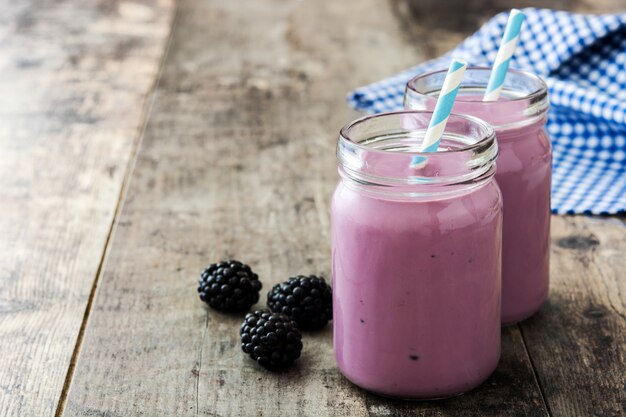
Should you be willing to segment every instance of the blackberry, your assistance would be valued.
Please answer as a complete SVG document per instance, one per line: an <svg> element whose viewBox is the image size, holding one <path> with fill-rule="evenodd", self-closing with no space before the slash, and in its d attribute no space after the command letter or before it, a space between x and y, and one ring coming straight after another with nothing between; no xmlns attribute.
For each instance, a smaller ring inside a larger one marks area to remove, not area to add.
<svg viewBox="0 0 626 417"><path fill-rule="evenodd" d="M242 350L246 353L260 365L270 370L278 370L290 366L300 355L302 349L301 334L297 327L297 323L285 315L278 313L272 313L267 310L258 310L247 314L240 328Z"/></svg>
<svg viewBox="0 0 626 417"><path fill-rule="evenodd" d="M198 291L200 299L215 309L226 312L235 312L247 310L249 308L259 300L259 292L262 287L257 274L253 273L249 266L234 260L230 260L212 264L202 272L199 280Z"/></svg>
<svg viewBox="0 0 626 417"><path fill-rule="evenodd" d="M282 283L275 285L268 293L267 304L272 311L283 313L295 320L301 329L318 329L326 325L327 322L332 319L332 291L330 286L325 282L324 278L312 275L307 277L303 276L292 277Z"/></svg>

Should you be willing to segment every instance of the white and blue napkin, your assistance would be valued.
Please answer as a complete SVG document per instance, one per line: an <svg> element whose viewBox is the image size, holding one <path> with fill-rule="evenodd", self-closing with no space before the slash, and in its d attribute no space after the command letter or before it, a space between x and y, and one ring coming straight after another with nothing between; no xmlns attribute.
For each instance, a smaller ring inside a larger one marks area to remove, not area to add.
<svg viewBox="0 0 626 417"><path fill-rule="evenodd" d="M552 210L561 214L585 213L600 214L614 214L626 211L626 14L612 15L583 15L554 10L528 8L522 10L526 15L526 22L522 28L519 44L511 63L511 68L527 70L542 76L548 84L551 107L549 112L547 128L553 143L553 159ZM500 13L493 18L448 54L404 71L392 77L358 89L348 94L348 101L355 109L376 113L402 109L404 88L407 81L420 73L447 67L452 55L467 60L470 65L492 65L508 19L508 13Z"/></svg>

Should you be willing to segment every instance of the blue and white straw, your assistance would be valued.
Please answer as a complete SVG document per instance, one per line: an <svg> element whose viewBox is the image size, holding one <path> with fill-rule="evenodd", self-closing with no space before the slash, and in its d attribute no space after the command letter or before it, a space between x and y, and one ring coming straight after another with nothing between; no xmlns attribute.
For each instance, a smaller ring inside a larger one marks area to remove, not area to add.
<svg viewBox="0 0 626 417"><path fill-rule="evenodd" d="M436 152L438 148L456 97L464 74L467 67L467 62L460 59L453 59L443 83L441 90L420 150L422 152ZM411 168L420 168L424 166L427 158L423 156L414 156L411 161Z"/></svg>
<svg viewBox="0 0 626 417"><path fill-rule="evenodd" d="M509 65L518 43L520 35L521 26L525 19L525 14L516 9L512 9L510 13L501 44L497 53L490 76L485 94L482 101L497 101L501 92Z"/></svg>

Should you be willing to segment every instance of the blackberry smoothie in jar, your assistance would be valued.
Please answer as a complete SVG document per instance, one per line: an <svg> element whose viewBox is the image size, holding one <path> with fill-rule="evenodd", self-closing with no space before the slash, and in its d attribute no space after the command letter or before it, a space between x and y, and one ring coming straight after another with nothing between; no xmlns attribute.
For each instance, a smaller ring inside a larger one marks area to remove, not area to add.
<svg viewBox="0 0 626 417"><path fill-rule="evenodd" d="M550 202L551 176L551 144L545 129L548 106L547 86L539 77L527 72L509 70L498 101L482 101L492 68L467 68L452 111L477 117L491 124L495 128L499 151L496 180L502 192L504 206L502 269L502 324L510 324L526 319L539 310L548 296L549 278ZM406 109L429 110L434 108L445 71L436 71L415 77L407 85L404 101Z"/></svg>
<svg viewBox="0 0 626 417"><path fill-rule="evenodd" d="M498 150L492 128L480 119L451 114L437 153L418 152L433 113L405 111L364 117L349 124L341 130L337 150L340 179L333 196L331 210L333 290L334 352L339 369L354 384L380 395L409 399L428 399L454 396L475 388L490 375L498 363L500 352L500 316L502 201L500 191L493 178ZM411 167L412 157L425 157L426 165L417 169Z"/></svg>

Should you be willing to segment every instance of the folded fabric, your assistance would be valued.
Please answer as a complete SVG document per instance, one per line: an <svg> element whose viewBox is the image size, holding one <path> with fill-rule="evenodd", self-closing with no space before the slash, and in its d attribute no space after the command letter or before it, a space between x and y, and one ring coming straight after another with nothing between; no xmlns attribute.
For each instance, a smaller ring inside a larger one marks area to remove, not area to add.
<svg viewBox="0 0 626 417"><path fill-rule="evenodd" d="M583 15L545 9L523 8L527 20L523 26L518 46L510 67L534 72L545 79L548 85L551 108L548 115L547 129L553 144L552 210L559 214L575 213L614 214L626 211L626 14L610 15ZM358 89L348 95L349 104L356 109L374 113L401 110L405 83L413 77L424 72L447 67L451 56L465 59L472 65L491 65L494 61L509 13L501 13L494 17L452 51L441 57L416 66L387 79Z"/></svg>

